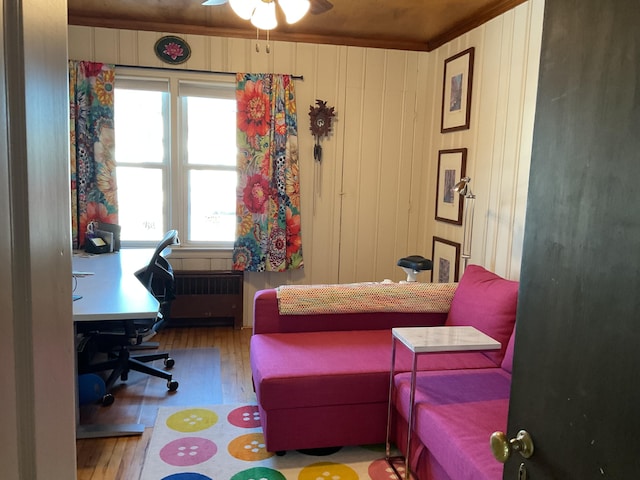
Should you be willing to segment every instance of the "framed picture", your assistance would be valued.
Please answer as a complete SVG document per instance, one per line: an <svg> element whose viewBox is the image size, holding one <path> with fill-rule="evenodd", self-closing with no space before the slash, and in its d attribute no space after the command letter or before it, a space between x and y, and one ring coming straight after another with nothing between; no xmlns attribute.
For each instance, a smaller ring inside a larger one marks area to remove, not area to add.
<svg viewBox="0 0 640 480"><path fill-rule="evenodd" d="M448 283L457 282L459 278L460 250L460 244L438 237L434 236L432 246L432 261L433 265L431 273L432 275L431 281L434 283Z"/></svg>
<svg viewBox="0 0 640 480"><path fill-rule="evenodd" d="M445 60L444 71L441 128L441 133L451 132L461 130L469 129L470 123L470 116L474 55L474 46L464 51Z"/></svg>
<svg viewBox="0 0 640 480"><path fill-rule="evenodd" d="M190 57L191 53L191 49L188 43L182 38L175 36L163 36L154 44L154 50L158 59L165 63L176 65L186 62Z"/></svg>
<svg viewBox="0 0 640 480"><path fill-rule="evenodd" d="M454 187L466 173L466 168L467 148L444 150L439 151L438 162L436 194L436 203L435 218L436 220L458 225L462 225L462 215L464 198L453 190Z"/></svg>

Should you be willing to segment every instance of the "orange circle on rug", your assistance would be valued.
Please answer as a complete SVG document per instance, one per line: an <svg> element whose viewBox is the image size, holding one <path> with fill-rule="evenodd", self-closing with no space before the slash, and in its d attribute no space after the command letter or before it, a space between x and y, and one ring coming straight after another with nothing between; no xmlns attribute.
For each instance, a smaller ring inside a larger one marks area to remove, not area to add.
<svg viewBox="0 0 640 480"><path fill-rule="evenodd" d="M195 432L207 429L214 425L218 422L218 416L213 410L198 408L192 408L179 411L173 414L167 418L166 423L169 428L181 432Z"/></svg>
<svg viewBox="0 0 640 480"><path fill-rule="evenodd" d="M250 461L260 461L274 456L275 453L267 452L265 443L263 433L252 433L237 437L230 442L228 446L228 450L231 455L239 460Z"/></svg>
<svg viewBox="0 0 640 480"><path fill-rule="evenodd" d="M312 464L303 468L298 477L298 480L358 480L359 478L358 474L351 468L344 464L325 462L321 462L319 463Z"/></svg>

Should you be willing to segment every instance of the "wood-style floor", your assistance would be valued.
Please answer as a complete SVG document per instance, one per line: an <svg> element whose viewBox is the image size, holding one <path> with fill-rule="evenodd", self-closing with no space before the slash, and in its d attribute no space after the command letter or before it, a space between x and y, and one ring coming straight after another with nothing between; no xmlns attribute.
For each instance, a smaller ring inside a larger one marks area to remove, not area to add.
<svg viewBox="0 0 640 480"><path fill-rule="evenodd" d="M158 333L153 340L160 343L160 350L218 348L220 355L220 369L222 388L222 404L255 402L255 395L253 391L249 361L249 341L251 334L251 329L235 330L231 327L196 327L194 328L167 328ZM142 436L77 440L77 479L82 480L135 480L139 478L145 453L153 428L148 426ZM108 408L109 419L117 423L132 423L128 416L140 397L134 394L135 388L119 390L116 394L116 401L112 406L99 408ZM182 369L179 380L181 385L192 384L191 377ZM178 389L181 395L188 395L188 389ZM184 405L188 405L189 398L180 398ZM201 404L199 399L194 399L193 405ZM193 379L197 378L197 372L193 372ZM163 382L159 378L152 381Z"/></svg>

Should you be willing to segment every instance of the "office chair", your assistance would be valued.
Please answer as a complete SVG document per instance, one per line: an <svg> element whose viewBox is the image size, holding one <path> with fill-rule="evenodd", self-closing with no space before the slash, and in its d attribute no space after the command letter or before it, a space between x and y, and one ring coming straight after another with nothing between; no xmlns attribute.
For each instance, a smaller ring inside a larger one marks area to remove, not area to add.
<svg viewBox="0 0 640 480"><path fill-rule="evenodd" d="M167 380L167 388L171 391L176 391L179 385L168 371L147 365L148 362L163 359L166 368L172 368L176 363L166 352L137 355L131 355L131 351L145 344L168 320L172 300L174 299L174 279L172 267L162 254L167 247L179 244L178 234L177 230L170 230L158 244L148 265L135 272L136 276L160 303L159 313L155 319L143 319L99 322L90 322L79 327L85 336L84 345L86 353L83 360L79 361L79 374L92 373L112 370L105 383L107 392L100 401L105 406L112 405L114 398L110 391L118 378L125 382L128 378L128 372L132 370ZM94 364L87 360L96 352L107 352L109 359Z"/></svg>

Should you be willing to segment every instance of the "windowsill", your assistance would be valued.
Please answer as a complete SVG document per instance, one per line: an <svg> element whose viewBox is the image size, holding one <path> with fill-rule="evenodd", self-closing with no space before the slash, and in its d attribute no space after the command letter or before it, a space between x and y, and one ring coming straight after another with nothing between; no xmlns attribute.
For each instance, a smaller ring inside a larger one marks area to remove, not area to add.
<svg viewBox="0 0 640 480"><path fill-rule="evenodd" d="M180 258L200 258L204 257L209 258L231 258L233 250L232 248L221 247L217 248L211 247L178 246L172 246L169 257Z"/></svg>

